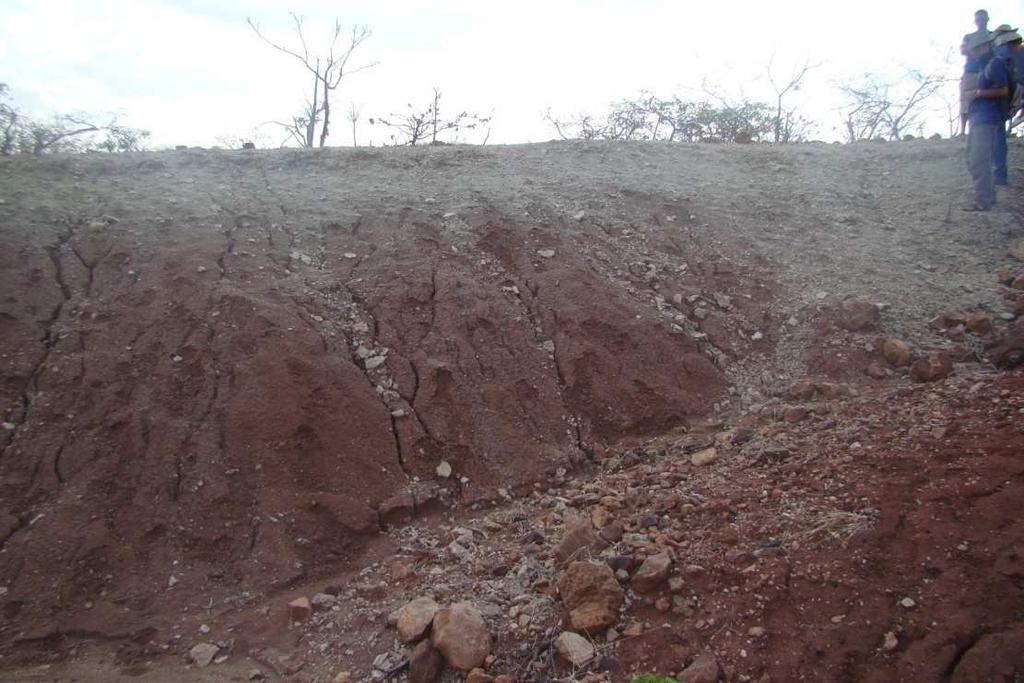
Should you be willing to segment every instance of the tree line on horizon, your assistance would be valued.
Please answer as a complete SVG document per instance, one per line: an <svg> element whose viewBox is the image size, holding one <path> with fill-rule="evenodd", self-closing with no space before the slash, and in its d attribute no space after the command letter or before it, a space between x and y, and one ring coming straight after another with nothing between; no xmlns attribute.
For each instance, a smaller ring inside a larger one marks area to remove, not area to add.
<svg viewBox="0 0 1024 683"><path fill-rule="evenodd" d="M796 66L786 78L776 76L772 57L763 73L774 94L773 99L732 98L704 84L700 98L685 99L646 92L614 102L603 114L579 113L557 117L550 108L540 114L560 139L684 142L768 142L781 144L811 141L819 126L792 103L792 94L802 89L806 75L820 65L808 61ZM943 95L944 86L954 80L942 69L931 72L910 69L894 79L870 73L855 82L836 84L846 103L839 109L844 141L899 140L920 135L934 100L941 99L948 113L950 138L956 133L957 105ZM309 50L303 18L292 11L292 43L277 42L268 37L251 18L246 21L259 40L301 63L305 74L312 79L312 94L289 120L264 122L283 134L277 146L326 147L336 112L331 103L345 78L376 66L376 62L354 65L353 56L372 34L367 26L356 26L346 33L336 19L328 49L317 55ZM0 155L98 151L116 152L141 150L150 132L120 124L115 116L102 120L83 114L58 114L48 121L25 115L13 104L8 86L0 82ZM493 117L463 110L453 114L441 109L442 89L435 87L429 100L419 107L410 103L400 112L366 118L369 124L386 129L390 145L447 144L460 141L466 132L483 133L482 145L489 139ZM351 105L344 114L350 126L353 146L358 146L357 126L363 111ZM253 142L236 136L223 139L231 146L254 146ZM944 66L951 67L951 55Z"/></svg>

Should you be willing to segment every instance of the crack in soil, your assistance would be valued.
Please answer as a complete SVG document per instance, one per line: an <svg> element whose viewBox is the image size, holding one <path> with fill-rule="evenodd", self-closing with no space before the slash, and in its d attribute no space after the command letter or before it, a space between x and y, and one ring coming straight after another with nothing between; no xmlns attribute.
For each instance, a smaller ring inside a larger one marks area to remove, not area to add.
<svg viewBox="0 0 1024 683"><path fill-rule="evenodd" d="M65 280L60 255L63 248L75 235L73 223L67 220L66 224L67 230L59 236L56 244L48 246L45 249L54 268L54 277L62 297L44 323L45 330L42 338L43 352L31 369L23 385L17 404L21 407L20 420L13 422L13 410L5 417L14 423L14 429L7 430L0 453L0 457L5 457L9 449L13 444L21 428L29 419L29 415L34 396L38 394L38 381L57 342L55 328L65 305L72 297L71 291Z"/></svg>

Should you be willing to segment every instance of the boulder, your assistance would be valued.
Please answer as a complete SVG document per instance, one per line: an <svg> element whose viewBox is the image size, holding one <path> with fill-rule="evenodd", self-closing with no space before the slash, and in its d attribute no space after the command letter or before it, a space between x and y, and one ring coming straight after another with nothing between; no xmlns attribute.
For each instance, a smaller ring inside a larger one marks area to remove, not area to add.
<svg viewBox="0 0 1024 683"><path fill-rule="evenodd" d="M409 643L423 638L426 634L440 608L439 604L429 597L419 597L408 603L400 609L396 626L400 639L404 642Z"/></svg>
<svg viewBox="0 0 1024 683"><path fill-rule="evenodd" d="M632 589L638 593L649 593L654 591L667 579L669 571L672 565L672 560L667 552L647 557L633 576L631 581Z"/></svg>
<svg viewBox="0 0 1024 683"><path fill-rule="evenodd" d="M468 671L483 665L492 648L492 637L478 609L471 602L459 602L446 609L438 610L433 620L432 631L432 639L435 646L441 653L451 668Z"/></svg>
<svg viewBox="0 0 1024 683"><path fill-rule="evenodd" d="M417 644L412 651L409 658L409 683L433 683L441 677L445 665L443 656L428 639Z"/></svg>
<svg viewBox="0 0 1024 683"><path fill-rule="evenodd" d="M610 567L604 563L592 562L573 562L559 581L558 587L561 598L569 614L570 623L573 629L593 634L602 632L617 621L619 608L624 600L624 594Z"/></svg>

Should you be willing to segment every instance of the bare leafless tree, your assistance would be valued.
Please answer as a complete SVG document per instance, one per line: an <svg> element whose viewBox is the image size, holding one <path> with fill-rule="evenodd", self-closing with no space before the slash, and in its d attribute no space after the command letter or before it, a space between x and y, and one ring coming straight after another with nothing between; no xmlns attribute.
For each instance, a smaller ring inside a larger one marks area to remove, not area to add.
<svg viewBox="0 0 1024 683"><path fill-rule="evenodd" d="M489 123L492 117L463 111L452 117L442 116L440 106L442 91L435 86L431 103L424 110L407 103L407 111L403 113L367 119L371 125L380 124L393 131L391 137L393 144L404 145L415 145L429 140L429 144L442 144L447 142L440 137L447 134L456 135L461 131L477 129Z"/></svg>
<svg viewBox="0 0 1024 683"><path fill-rule="evenodd" d="M946 68L927 73L917 69L909 69L902 76L892 79L887 79L877 74L866 74L858 83L839 85L840 90L847 97L847 106L843 108L844 124L849 142L882 136L891 140L900 140L908 131L922 128L929 102L950 80Z"/></svg>
<svg viewBox="0 0 1024 683"><path fill-rule="evenodd" d="M789 93L800 90L803 80L810 71L822 65L818 63L812 63L808 60L801 65L794 66L787 81L783 81L776 77L774 70L775 54L770 57L766 70L768 80L775 94L775 115L773 123L773 137L775 143L783 143L794 142L805 137L811 123L794 108L788 108L784 107L784 101Z"/></svg>
<svg viewBox="0 0 1024 683"><path fill-rule="evenodd" d="M0 155L25 154L41 155L46 153L59 152L107 151L111 152L139 150L149 132L133 128L120 124L116 116L100 118L92 115L78 114L57 114L49 121L23 115L10 100L9 88L0 82Z"/></svg>
<svg viewBox="0 0 1024 683"><path fill-rule="evenodd" d="M275 42L265 35L251 18L247 18L247 23L261 40L281 52L297 59L314 78L313 96L300 115L294 116L292 122L275 122L286 130L290 138L305 147L314 147L317 143L316 126L321 123L318 145L324 147L329 134L331 111L331 95L339 86L343 78L375 66L376 62L354 67L349 64L353 54L371 35L369 28L364 26L354 26L345 41L339 45L342 34L342 24L336 20L330 44L326 55L311 57L304 33L303 17L290 11L299 47L294 48Z"/></svg>
<svg viewBox="0 0 1024 683"><path fill-rule="evenodd" d="M362 107L357 108L354 103L350 103L347 115L347 118L351 125L352 133L352 141L353 147L358 146L357 139L357 124L362 112Z"/></svg>

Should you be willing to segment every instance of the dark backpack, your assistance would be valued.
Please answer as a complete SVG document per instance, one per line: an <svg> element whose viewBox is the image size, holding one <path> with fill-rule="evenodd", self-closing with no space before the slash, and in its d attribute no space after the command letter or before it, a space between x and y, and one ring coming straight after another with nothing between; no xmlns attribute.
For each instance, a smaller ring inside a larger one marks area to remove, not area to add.
<svg viewBox="0 0 1024 683"><path fill-rule="evenodd" d="M1018 75L1013 57L1010 55L1005 57L997 56L991 59L984 69L984 76L991 83L991 68L995 60L1002 60L1006 71L1008 92L1007 96L999 99L996 104L1004 121L1020 108L1024 90L1018 82Z"/></svg>

